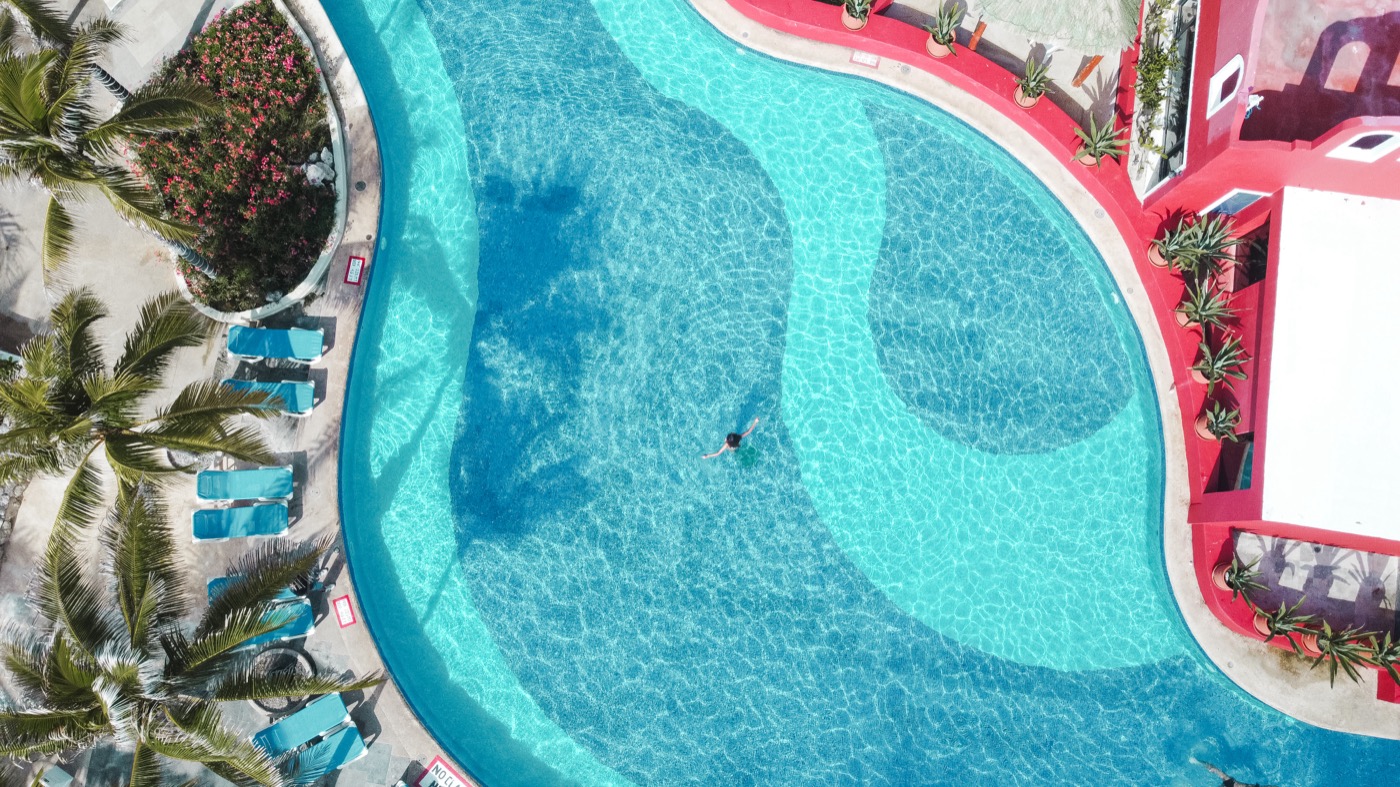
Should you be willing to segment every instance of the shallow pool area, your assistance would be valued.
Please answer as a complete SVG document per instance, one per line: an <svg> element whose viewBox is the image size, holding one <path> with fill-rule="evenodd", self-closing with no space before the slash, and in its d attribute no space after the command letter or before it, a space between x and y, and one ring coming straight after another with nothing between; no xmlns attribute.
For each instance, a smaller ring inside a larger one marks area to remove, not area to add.
<svg viewBox="0 0 1400 787"><path fill-rule="evenodd" d="M367 620L399 686L443 747L486 785L1215 784L1193 756L1254 782L1320 785L1339 769L1376 777L1400 766L1400 745L1309 729L1248 700L1204 661L1178 617L1161 566L1162 433L1139 338L1102 260L1067 211L1010 155L944 112L879 86L759 57L713 31L681 0L559 0L498 5L477 0L345 0L325 5L366 87L384 155L384 214L346 403L341 490L348 556ZM760 425L737 454L700 459L756 417Z"/></svg>

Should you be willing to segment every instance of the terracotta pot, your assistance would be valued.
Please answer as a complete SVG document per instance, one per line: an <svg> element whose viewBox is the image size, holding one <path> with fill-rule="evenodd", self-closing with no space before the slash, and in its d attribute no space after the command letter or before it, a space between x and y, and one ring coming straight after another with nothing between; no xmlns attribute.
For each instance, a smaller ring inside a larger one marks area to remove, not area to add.
<svg viewBox="0 0 1400 787"><path fill-rule="evenodd" d="M1094 156L1086 152L1085 151L1083 146L1081 145L1074 160L1084 166L1088 167L1097 165L1098 161Z"/></svg>
<svg viewBox="0 0 1400 787"><path fill-rule="evenodd" d="M950 46L937 42L931 35L926 42L926 49L929 55L936 58L942 58L946 57L952 53L952 49Z"/></svg>
<svg viewBox="0 0 1400 787"><path fill-rule="evenodd" d="M1269 637L1269 629L1267 620L1262 614L1256 611L1253 620L1253 628L1261 637Z"/></svg>
<svg viewBox="0 0 1400 787"><path fill-rule="evenodd" d="M859 19L853 16L843 7L842 12L841 19L843 26L850 30L855 31L863 29L868 22L868 16L863 19Z"/></svg>
<svg viewBox="0 0 1400 787"><path fill-rule="evenodd" d="M1217 441L1217 438L1207 429L1207 420L1206 415L1202 414L1195 420L1195 433L1203 440Z"/></svg>
<svg viewBox="0 0 1400 787"><path fill-rule="evenodd" d="M1209 381L1199 370L1191 369L1190 372L1192 380L1197 383L1203 385L1208 385Z"/></svg>
<svg viewBox="0 0 1400 787"><path fill-rule="evenodd" d="M1222 591L1230 591L1231 589L1225 581L1226 574L1232 564L1227 562L1223 562L1216 565L1211 572L1211 576L1212 584L1218 589Z"/></svg>
<svg viewBox="0 0 1400 787"><path fill-rule="evenodd" d="M1174 310L1174 316L1176 321L1179 326L1185 328L1194 324L1186 314L1180 311Z"/></svg>
<svg viewBox="0 0 1400 787"><path fill-rule="evenodd" d="M1039 101L1041 97L1029 98L1025 95L1021 87L1018 85L1014 93L1014 99L1018 106L1024 109L1029 109L1035 106Z"/></svg>
<svg viewBox="0 0 1400 787"><path fill-rule="evenodd" d="M1167 267L1168 262L1162 254L1156 242L1149 243L1147 256L1149 261L1154 267L1163 268Z"/></svg>
<svg viewBox="0 0 1400 787"><path fill-rule="evenodd" d="M1300 647L1305 655L1315 658L1321 656L1322 653L1317 644L1317 635L1312 633L1304 633L1299 635L1298 640Z"/></svg>

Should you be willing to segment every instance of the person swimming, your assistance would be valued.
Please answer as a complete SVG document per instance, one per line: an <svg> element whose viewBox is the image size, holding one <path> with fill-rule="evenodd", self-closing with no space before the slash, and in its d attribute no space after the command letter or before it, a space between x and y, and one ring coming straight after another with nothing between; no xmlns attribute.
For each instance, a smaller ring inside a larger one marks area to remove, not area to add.
<svg viewBox="0 0 1400 787"><path fill-rule="evenodd" d="M741 434L732 432L726 435L724 445L714 453L708 454L703 457L705 459L715 458L728 451L736 451L740 448L742 440L753 432L759 422L759 418L755 418L746 431Z"/></svg>

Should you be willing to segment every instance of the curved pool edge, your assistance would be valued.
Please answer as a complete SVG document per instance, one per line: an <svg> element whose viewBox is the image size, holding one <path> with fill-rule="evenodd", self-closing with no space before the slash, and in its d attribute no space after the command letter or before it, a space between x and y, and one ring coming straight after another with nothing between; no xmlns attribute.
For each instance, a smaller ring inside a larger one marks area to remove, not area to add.
<svg viewBox="0 0 1400 787"><path fill-rule="evenodd" d="M862 50L800 34L807 24L745 0L687 0L716 29L739 44L778 59L876 81L927 102L953 115L992 140L1028 169L1062 203L1086 233L1104 261L1137 326L1152 378L1164 448L1163 557L1173 599L1199 652L1229 684L1247 698L1312 726L1344 733L1400 740L1400 705L1376 701L1371 684L1343 682L1330 688L1324 671L1301 669L1278 649L1238 635L1222 625L1203 597L1194 558L1193 529L1188 520L1191 490L1183 415L1174 374L1173 358L1162 332L1163 319L1146 288L1156 284L1144 281L1128 242L1145 249L1142 215L1130 215L1116 196L1097 179L1078 179L1068 166L1069 158L1050 149L1063 147L1044 126L1024 113L1013 117L1009 98L1004 108L926 70L921 61L903 62L887 55L891 51L905 52L904 45L879 41L869 28L859 33L822 29L826 39L860 41L885 54L872 65L852 59ZM992 93L980 84L972 85L983 92Z"/></svg>
<svg viewBox="0 0 1400 787"><path fill-rule="evenodd" d="M297 444L307 455L307 477L302 495L304 508L299 529L309 537L307 523L319 523L322 534L334 537L343 559L343 570L328 591L331 597L349 596L358 621L343 628L332 625L334 613L329 613L310 642L320 656L328 649L338 665L344 665L361 675L378 670L390 678L381 687L364 693L370 713L351 712L362 731L370 720L379 730L369 739L370 746L390 747L395 758L408 759L416 769L424 769L436 758L447 760L452 767L463 772L427 730L389 672L363 613L344 546L339 458L345 402L365 298L374 269L382 207L382 162L378 137L366 95L344 47L319 0L283 0L312 40L332 99L340 113L347 152L346 184L365 184L362 189L352 186L348 191L345 228L340 246L326 274L325 291L305 310L309 317L334 319L334 348L318 366L326 371L324 397L298 436ZM343 281L351 255L367 260L358 286ZM408 774L389 774L395 779Z"/></svg>

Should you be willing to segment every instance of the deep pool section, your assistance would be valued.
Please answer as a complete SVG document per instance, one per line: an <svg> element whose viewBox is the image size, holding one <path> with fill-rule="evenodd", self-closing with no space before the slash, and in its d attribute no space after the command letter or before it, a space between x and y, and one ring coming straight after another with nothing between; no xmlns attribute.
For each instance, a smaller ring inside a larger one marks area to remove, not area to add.
<svg viewBox="0 0 1400 787"><path fill-rule="evenodd" d="M1102 424L1066 432L1063 445L1034 453L992 453L944 435L917 416L878 363L872 321L880 265L927 265L882 254L887 222L927 188L916 165L887 152L888 140L957 128L943 113L869 85L745 55L675 2L429 2L350 1L326 4L366 84L385 154L385 215L353 371L342 450L342 500L349 557L368 621L398 683L445 749L488 784L1214 785L1194 755L1252 781L1311 786L1342 772L1379 778L1400 765L1394 745L1316 731L1249 703L1196 660L1160 579L1155 423L1136 340L1095 256L1060 261L1059 287L1093 286L1132 395L1100 398ZM764 420L739 456L698 459L755 415ZM964 128L949 138L1014 177L1017 165ZM1049 216L1045 192L1032 182L1026 204ZM887 293L917 291L918 283L890 282ZM1075 250L1077 227L1056 224Z"/></svg>
<svg viewBox="0 0 1400 787"><path fill-rule="evenodd" d="M887 215L879 261L869 288L869 322L883 373L905 404L928 426L945 437L993 454L1043 453L1081 441L1111 421L1134 393L1129 352L1101 293L1084 271L1083 262L1097 255L1060 205L1027 206L1028 195L1040 190L1022 169L985 166L951 131L871 103L867 109L888 169L901 175L888 181ZM950 184L949 173L966 174Z"/></svg>

